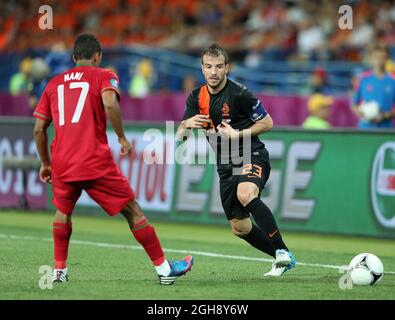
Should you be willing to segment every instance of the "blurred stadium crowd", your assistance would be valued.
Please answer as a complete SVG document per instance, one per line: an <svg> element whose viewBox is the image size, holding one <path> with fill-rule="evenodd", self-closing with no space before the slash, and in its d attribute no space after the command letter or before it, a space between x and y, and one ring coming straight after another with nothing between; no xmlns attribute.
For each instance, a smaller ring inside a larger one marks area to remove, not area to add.
<svg viewBox="0 0 395 320"><path fill-rule="evenodd" d="M395 0L316 0L135 0L9 0L0 2L0 90L16 95L22 91L30 93L32 108L39 97L48 79L72 67L71 52L76 35L86 31L96 35L104 48L103 66L115 70L120 77L121 91L133 97L143 97L153 92L188 92L203 80L200 69L199 53L215 41L228 50L231 58L231 78L244 84L257 93L280 95L289 94L304 96L319 93L330 96L345 96L351 93L356 76L369 67L369 50L374 44L381 43L389 48L388 72L395 73ZM53 11L53 30L40 30L38 7L49 4ZM346 4L353 8L353 29L339 29L339 7Z"/></svg>
<svg viewBox="0 0 395 320"><path fill-rule="evenodd" d="M83 31L96 33L104 47L126 46L140 44L178 50L186 52L199 51L209 43L217 42L239 57L251 52L248 62L254 64L254 54L265 50L268 57L278 60L291 59L324 59L361 61L364 48L375 40L390 45L395 42L395 0L379 1L365 0L345 1L339 0L329 1L289 0L278 1L272 0L224 0L220 1L210 0L68 0L10 0L0 2L0 49L21 51L30 48L49 48L62 38L68 48L72 46L75 35ZM47 4L53 7L55 28L49 33L37 32L37 9L40 4ZM353 30L344 30L338 29L338 8L345 3L353 5Z"/></svg>

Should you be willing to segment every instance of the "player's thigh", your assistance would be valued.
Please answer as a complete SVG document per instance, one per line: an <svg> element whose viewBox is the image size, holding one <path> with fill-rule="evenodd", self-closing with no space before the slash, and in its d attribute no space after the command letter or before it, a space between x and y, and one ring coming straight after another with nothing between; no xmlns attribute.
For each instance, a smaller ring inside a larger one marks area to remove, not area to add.
<svg viewBox="0 0 395 320"><path fill-rule="evenodd" d="M247 181L243 181L245 182L239 182L237 186L237 197L240 203L244 205L246 205L255 198L259 196L260 190L260 186L253 182Z"/></svg>
<svg viewBox="0 0 395 320"><path fill-rule="evenodd" d="M76 203L81 194L84 185L80 182L65 182L54 179L52 182L53 202L54 206L62 213L66 215L71 215L74 209Z"/></svg>
<svg viewBox="0 0 395 320"><path fill-rule="evenodd" d="M85 190L92 199L100 205L103 209L108 214L112 216L117 214L129 204L130 202L135 200L135 196L133 191L130 186L126 178L123 176L118 167L115 166L112 171L104 176L92 181L89 185Z"/></svg>
<svg viewBox="0 0 395 320"><path fill-rule="evenodd" d="M226 214L231 211L233 203L232 202L232 194L235 193L235 188L232 184L232 180L231 176L226 178L220 178L219 186L220 192L220 197L222 205Z"/></svg>
<svg viewBox="0 0 395 320"><path fill-rule="evenodd" d="M227 178L220 180L220 196L222 205L226 216L228 220L237 219L241 220L249 217L249 214L240 203L237 198L237 194L238 176L231 176Z"/></svg>
<svg viewBox="0 0 395 320"><path fill-rule="evenodd" d="M268 156L266 149L264 149L257 155L253 155L251 158L251 162L243 165L238 181L239 183L244 185L238 190L248 191L248 189L253 188L251 185L242 184L245 182L251 183L256 185L260 191L263 189L270 175L271 168Z"/></svg>

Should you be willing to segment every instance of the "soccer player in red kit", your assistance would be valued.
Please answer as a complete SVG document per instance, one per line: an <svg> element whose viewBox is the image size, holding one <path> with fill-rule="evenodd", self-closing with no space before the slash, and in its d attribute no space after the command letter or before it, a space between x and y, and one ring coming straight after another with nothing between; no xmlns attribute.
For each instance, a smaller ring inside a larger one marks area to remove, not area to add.
<svg viewBox="0 0 395 320"><path fill-rule="evenodd" d="M128 182L114 162L108 143L106 133L106 114L121 144L121 155L130 157L131 147L124 134L119 103L118 78L116 74L109 70L99 68L102 57L101 45L92 34L82 34L75 40L73 56L75 67L53 78L48 84L34 112L36 119L34 137L41 164L39 175L43 182L52 183L54 205L57 209L53 223L54 253L54 282L64 282L68 280L67 258L69 242L72 231L71 216L76 202L84 189L110 216L122 213L126 218L134 237L143 247L154 265L159 278L159 283L164 285L173 284L176 279L190 270L193 263L193 256L188 256L178 261L168 262L165 257L161 245L153 227L148 222L142 211ZM51 158L49 155L47 142L47 129L52 121L55 129L55 137L51 145Z"/></svg>

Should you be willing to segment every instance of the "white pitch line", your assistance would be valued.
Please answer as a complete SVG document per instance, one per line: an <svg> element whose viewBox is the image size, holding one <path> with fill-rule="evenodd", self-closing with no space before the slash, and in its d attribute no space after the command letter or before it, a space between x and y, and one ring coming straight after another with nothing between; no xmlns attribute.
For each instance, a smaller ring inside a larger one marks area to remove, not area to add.
<svg viewBox="0 0 395 320"><path fill-rule="evenodd" d="M212 257L229 259L240 260L256 261L261 262L268 262L272 263L273 259L230 255L215 253L199 251L184 250L178 249L171 249L163 248L163 250L167 252L180 253ZM98 247L111 248L125 249L140 250L144 250L141 246L118 244L105 243L101 242L96 242L81 240L71 240L70 242L73 244L85 245ZM29 236L22 236L14 235L0 234L0 239L25 240L52 242L54 240L50 238L45 238ZM313 263L297 262L297 266L303 266L325 268L335 269L339 270L345 267L341 265L333 265ZM395 274L395 271L385 271L384 274Z"/></svg>

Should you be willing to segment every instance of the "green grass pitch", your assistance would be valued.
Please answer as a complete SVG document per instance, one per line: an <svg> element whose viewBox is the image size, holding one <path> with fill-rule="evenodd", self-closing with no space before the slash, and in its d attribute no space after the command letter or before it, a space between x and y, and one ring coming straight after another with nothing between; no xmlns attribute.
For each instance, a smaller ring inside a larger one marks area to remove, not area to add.
<svg viewBox="0 0 395 320"><path fill-rule="evenodd" d="M52 265L52 213L27 213L2 210L0 214L0 299L141 299L148 300L167 299L188 300L211 299L252 300L274 299L395 299L395 241L391 240L284 232L284 239L301 264L280 278L264 278L262 274L270 269L271 261L259 261L255 258L268 258L231 234L230 229L222 227L156 222L152 221L168 258L177 259L186 255L183 251L194 252L195 262L192 271L171 286L160 286L151 263L132 236L124 219L98 216L93 217L73 215L73 234L69 252L69 266L70 278L68 283L54 285L53 289L39 289L40 265ZM342 276L334 266L347 265L353 256L362 252L372 252L382 259L386 273L382 281L375 286L355 287L349 290L339 289L338 280Z"/></svg>

